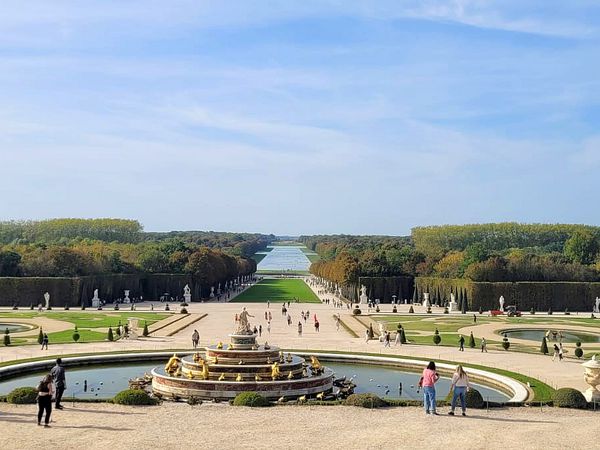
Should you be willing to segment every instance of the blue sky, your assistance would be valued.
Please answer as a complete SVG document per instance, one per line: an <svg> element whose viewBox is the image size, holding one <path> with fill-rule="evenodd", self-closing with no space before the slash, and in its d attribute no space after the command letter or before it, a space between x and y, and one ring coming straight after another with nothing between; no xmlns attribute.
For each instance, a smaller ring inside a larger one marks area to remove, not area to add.
<svg viewBox="0 0 600 450"><path fill-rule="evenodd" d="M0 9L0 219L34 219L56 217L119 217L140 219L147 230L193 229L271 232L281 234L345 233L360 234L406 234L415 225L501 221L600 223L598 200L600 171L600 3L589 1L339 1L84 1L2 1Z"/></svg>

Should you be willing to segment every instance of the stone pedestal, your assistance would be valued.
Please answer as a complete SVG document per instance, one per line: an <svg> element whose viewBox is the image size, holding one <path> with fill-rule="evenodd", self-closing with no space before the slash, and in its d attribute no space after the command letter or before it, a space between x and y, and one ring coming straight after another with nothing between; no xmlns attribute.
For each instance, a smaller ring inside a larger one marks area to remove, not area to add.
<svg viewBox="0 0 600 450"><path fill-rule="evenodd" d="M449 310L450 312L457 311L459 310L458 303L454 301L451 301L449 304Z"/></svg>

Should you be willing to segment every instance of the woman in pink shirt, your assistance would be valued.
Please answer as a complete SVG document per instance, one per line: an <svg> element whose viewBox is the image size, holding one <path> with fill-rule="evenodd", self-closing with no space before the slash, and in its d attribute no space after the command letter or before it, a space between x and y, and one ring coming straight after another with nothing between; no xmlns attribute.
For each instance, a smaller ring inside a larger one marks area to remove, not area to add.
<svg viewBox="0 0 600 450"><path fill-rule="evenodd" d="M439 376L436 371L435 363L431 361L424 370L419 384L423 387L424 393L424 405L426 413L427 414L439 415L436 411L436 398L435 383L439 380Z"/></svg>

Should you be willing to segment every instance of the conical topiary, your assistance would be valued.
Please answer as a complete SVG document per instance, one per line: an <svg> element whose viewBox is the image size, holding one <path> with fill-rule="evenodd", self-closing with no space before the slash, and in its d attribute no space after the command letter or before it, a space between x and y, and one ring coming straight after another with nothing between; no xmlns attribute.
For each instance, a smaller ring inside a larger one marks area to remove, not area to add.
<svg viewBox="0 0 600 450"><path fill-rule="evenodd" d="M581 347L581 343L582 342L578 341L576 343L575 355L578 359L582 357L583 355L583 350Z"/></svg>
<svg viewBox="0 0 600 450"><path fill-rule="evenodd" d="M39 329L39 331L37 341L39 345L41 345L43 341L43 331L41 326Z"/></svg>
<svg viewBox="0 0 600 450"><path fill-rule="evenodd" d="M10 336L10 332L8 328L5 329L4 340L4 346L9 346L11 343Z"/></svg>
<svg viewBox="0 0 600 450"><path fill-rule="evenodd" d="M470 333L469 342L469 347L471 348L475 348L476 345L475 340L473 334L473 332Z"/></svg>
<svg viewBox="0 0 600 450"><path fill-rule="evenodd" d="M400 333L400 339L402 344L406 344L407 342L406 335L405 337L405 332L404 328L401 328Z"/></svg>
<svg viewBox="0 0 600 450"><path fill-rule="evenodd" d="M441 337L437 328L436 327L433 337L433 341L435 345L439 345L441 341Z"/></svg>
<svg viewBox="0 0 600 450"><path fill-rule="evenodd" d="M544 354L548 354L549 352L546 337L544 336L541 343L540 352Z"/></svg>
<svg viewBox="0 0 600 450"><path fill-rule="evenodd" d="M75 328L73 332L72 338L74 342L78 342L78 341L80 338L80 334L76 325Z"/></svg>
<svg viewBox="0 0 600 450"><path fill-rule="evenodd" d="M107 340L111 342L114 341L114 337L112 327L109 327L107 335Z"/></svg>

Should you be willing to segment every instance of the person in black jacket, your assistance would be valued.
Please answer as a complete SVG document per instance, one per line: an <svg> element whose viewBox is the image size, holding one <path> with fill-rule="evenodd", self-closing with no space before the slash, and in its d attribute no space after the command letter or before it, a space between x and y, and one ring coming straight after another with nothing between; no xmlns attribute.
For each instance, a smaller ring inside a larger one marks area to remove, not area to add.
<svg viewBox="0 0 600 450"><path fill-rule="evenodd" d="M50 375L52 375L54 381L55 391L55 409L63 409L63 407L60 403L64 392L66 388L65 370L62 364L61 358L57 358L55 366L51 370Z"/></svg>

